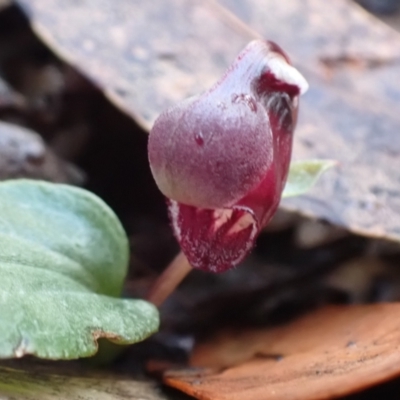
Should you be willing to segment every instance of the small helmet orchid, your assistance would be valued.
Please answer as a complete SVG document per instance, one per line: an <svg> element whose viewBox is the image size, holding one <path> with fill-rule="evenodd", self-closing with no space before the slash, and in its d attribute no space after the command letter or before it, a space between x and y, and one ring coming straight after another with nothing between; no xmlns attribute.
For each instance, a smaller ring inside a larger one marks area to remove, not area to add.
<svg viewBox="0 0 400 400"><path fill-rule="evenodd" d="M268 223L276 211L286 182L291 158L293 135L297 118L299 98L308 88L307 82L291 64L288 57L279 46L272 42L257 40L248 44L218 82L211 89L200 95L189 99L162 113L156 121L150 133L148 148L151 169L158 187L167 198L170 217L175 236L192 267L213 272L222 272L238 264L250 251L260 230Z"/></svg>

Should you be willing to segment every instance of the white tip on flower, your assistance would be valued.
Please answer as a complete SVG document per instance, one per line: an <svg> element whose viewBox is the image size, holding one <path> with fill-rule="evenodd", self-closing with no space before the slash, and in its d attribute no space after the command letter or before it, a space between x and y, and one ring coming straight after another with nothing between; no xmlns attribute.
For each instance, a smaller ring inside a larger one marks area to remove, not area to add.
<svg viewBox="0 0 400 400"><path fill-rule="evenodd" d="M271 57L268 61L268 65L275 78L288 84L297 86L299 89L301 95L307 91L309 87L308 83L306 80L298 70L289 64L287 62L281 55L275 52L271 52Z"/></svg>

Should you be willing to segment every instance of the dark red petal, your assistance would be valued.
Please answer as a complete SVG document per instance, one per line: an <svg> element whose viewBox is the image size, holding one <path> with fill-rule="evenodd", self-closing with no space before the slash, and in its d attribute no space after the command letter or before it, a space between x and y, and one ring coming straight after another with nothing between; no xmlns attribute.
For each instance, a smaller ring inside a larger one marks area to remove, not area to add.
<svg viewBox="0 0 400 400"><path fill-rule="evenodd" d="M214 210L198 208L182 204L172 200L168 200L168 207L174 233L182 249L192 267L208 272L221 273L238 264L251 250L258 232L258 225L251 210L244 207L237 206L231 209L220 209Z"/></svg>
<svg viewBox="0 0 400 400"><path fill-rule="evenodd" d="M238 202L237 207L244 207L252 212L256 221L261 228L265 226L272 218L278 208L281 197L281 185L279 173L276 168L272 168L269 172L258 186L251 191L242 199Z"/></svg>

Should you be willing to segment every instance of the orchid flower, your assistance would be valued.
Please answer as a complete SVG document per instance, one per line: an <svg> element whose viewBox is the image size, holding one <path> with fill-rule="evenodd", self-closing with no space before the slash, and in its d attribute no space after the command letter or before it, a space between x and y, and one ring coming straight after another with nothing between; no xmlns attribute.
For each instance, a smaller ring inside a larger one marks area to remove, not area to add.
<svg viewBox="0 0 400 400"><path fill-rule="evenodd" d="M251 250L259 233L271 219L278 207L288 174L291 157L293 136L298 114L299 96L307 91L308 85L305 79L292 65L287 55L278 45L269 41L255 40L248 44L221 78L212 88L200 95L186 100L161 114L155 122L150 134L148 147L150 166L157 185L167 199L169 214L174 233L191 266L206 271L219 273L236 266Z"/></svg>

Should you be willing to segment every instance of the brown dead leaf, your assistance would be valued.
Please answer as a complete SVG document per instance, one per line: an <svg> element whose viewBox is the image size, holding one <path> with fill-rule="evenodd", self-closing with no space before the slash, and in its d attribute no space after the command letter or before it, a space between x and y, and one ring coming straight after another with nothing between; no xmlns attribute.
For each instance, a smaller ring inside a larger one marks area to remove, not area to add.
<svg viewBox="0 0 400 400"><path fill-rule="evenodd" d="M112 101L147 129L162 110L184 98L200 92L211 85L222 73L242 47L256 35L275 40L288 51L297 66L311 83L311 89L302 101L302 111L295 142L294 158L320 157L339 160L340 167L323 178L322 182L308 195L283 202L284 207L327 220L361 234L400 240L400 202L398 158L400 154L400 118L397 112L400 102L400 81L398 77L400 46L400 35L349 1L322 2L318 0L277 2L273 0L236 0L205 1L177 0L169 1L122 0L116 3L112 0L89 0L81 3L64 0L17 0L30 18L34 30L54 51L94 81Z"/></svg>
<svg viewBox="0 0 400 400"><path fill-rule="evenodd" d="M22 0L18 2L30 18L32 26L36 32L55 53L76 67L104 91L105 95L146 129L150 127L160 111L183 98L196 94L212 84L251 37L242 38L240 32L235 32L225 26L214 13L214 9L205 2L185 0L174 0L167 2L160 0L149 2L145 0L122 0L117 3L112 0L90 0L83 2L71 2L67 0ZM207 42L207 46L198 45Z"/></svg>
<svg viewBox="0 0 400 400"><path fill-rule="evenodd" d="M400 303L357 306L332 307L321 309L287 325L271 329L222 333L210 341L197 346L191 360L191 366L205 368L166 372L164 379L166 383L202 400L313 400L337 397L359 390L400 375L400 321L398 317L400 310Z"/></svg>

